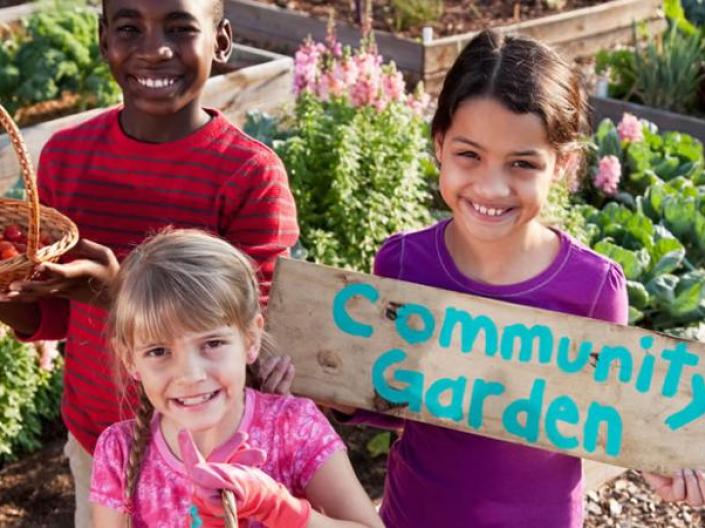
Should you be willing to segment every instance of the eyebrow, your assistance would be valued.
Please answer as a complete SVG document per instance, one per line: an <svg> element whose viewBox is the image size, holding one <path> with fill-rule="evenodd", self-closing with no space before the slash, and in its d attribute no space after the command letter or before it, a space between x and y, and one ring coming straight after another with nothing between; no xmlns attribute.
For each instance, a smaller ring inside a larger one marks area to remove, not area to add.
<svg viewBox="0 0 705 528"><path fill-rule="evenodd" d="M486 150L483 146L469 139L459 136L454 138L450 141L466 144L475 148L482 151ZM537 150L533 149L522 151L518 151L510 152L509 155L514 156L531 156L540 157L541 153Z"/></svg>
<svg viewBox="0 0 705 528"><path fill-rule="evenodd" d="M198 22L197 18L188 12L176 11L175 12L171 12L165 17L167 21L183 21Z"/></svg>
<svg viewBox="0 0 705 528"><path fill-rule="evenodd" d="M113 22L121 18L140 18L141 15L138 10L133 9L123 8L115 12L111 18Z"/></svg>
<svg viewBox="0 0 705 528"><path fill-rule="evenodd" d="M136 9L124 8L119 10L113 15L111 20L114 21L123 18L133 19L142 17L141 13ZM170 12L165 18L168 21L183 21L196 22L198 21L191 13L180 11Z"/></svg>

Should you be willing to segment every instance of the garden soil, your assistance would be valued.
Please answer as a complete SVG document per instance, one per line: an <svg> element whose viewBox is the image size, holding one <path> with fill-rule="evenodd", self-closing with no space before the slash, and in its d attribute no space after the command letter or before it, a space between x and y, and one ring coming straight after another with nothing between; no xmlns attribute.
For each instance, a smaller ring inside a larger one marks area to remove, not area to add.
<svg viewBox="0 0 705 528"><path fill-rule="evenodd" d="M372 0L373 28L414 38L420 37L421 27L425 25L432 26L436 36L450 36L481 29L491 26L505 25L536 18L564 11L605 3L609 0L442 0L443 12L437 19L406 28L400 28L393 6L396 1L401 4L402 0ZM336 19L355 25L359 24L356 4L366 5L364 0L259 0L281 7L308 13L321 18L328 18L332 7L335 11ZM550 5L562 6L551 8ZM419 0L414 1L419 4Z"/></svg>
<svg viewBox="0 0 705 528"><path fill-rule="evenodd" d="M67 462L62 453L65 432L60 424L55 424L45 438L45 446L40 450L0 469L0 528L68 528L72 526L73 491ZM654 497L641 477L636 472L630 471L595 491L588 492L585 503L586 513L585 528L692 528L705 527L705 508L695 509L684 505L665 503ZM385 460L383 456L373 458L368 454L366 445L377 431L358 427L352 427L341 430L349 447L349 453L357 473L370 496L378 500L381 495L385 471Z"/></svg>

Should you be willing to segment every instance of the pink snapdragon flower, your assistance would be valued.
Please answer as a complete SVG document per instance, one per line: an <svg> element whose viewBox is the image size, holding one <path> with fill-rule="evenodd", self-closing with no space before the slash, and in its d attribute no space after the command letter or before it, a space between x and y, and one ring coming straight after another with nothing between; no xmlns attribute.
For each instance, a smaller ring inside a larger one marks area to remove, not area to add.
<svg viewBox="0 0 705 528"><path fill-rule="evenodd" d="M620 140L630 142L638 142L644 139L641 121L635 116L629 113L624 113L621 122L617 125L617 130Z"/></svg>
<svg viewBox="0 0 705 528"><path fill-rule="evenodd" d="M618 188L621 177L621 165L619 159L613 155L608 155L600 159L597 171L593 178L593 183L596 188L600 190L606 195L611 196L617 193Z"/></svg>
<svg viewBox="0 0 705 528"><path fill-rule="evenodd" d="M310 93L323 102L328 102L334 99L344 99L355 108L372 107L381 112L393 103L406 104L414 113L421 115L428 105L429 98L420 85L413 95L408 95L402 73L398 71L393 61L385 65L371 33L365 33L358 49L353 53L349 47L343 47L337 40L331 24L325 44L316 43L309 38L301 46L295 55L294 82L294 93L297 98L303 93Z"/></svg>
<svg viewBox="0 0 705 528"><path fill-rule="evenodd" d="M381 69L382 57L374 53L364 51L356 55L354 59L358 70L358 77L350 92L350 100L353 106L357 107L368 106L368 105L375 106L381 89L381 81L382 73Z"/></svg>
<svg viewBox="0 0 705 528"><path fill-rule="evenodd" d="M326 52L326 48L323 44L315 43L309 39L298 50L295 55L294 82L294 91L296 96L303 92L310 91L314 91L319 73L320 68L321 56Z"/></svg>

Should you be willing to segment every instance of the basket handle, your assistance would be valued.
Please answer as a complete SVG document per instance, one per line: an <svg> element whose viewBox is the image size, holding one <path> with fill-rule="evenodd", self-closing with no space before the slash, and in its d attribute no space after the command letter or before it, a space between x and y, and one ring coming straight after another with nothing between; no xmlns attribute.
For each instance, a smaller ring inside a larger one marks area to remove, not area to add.
<svg viewBox="0 0 705 528"><path fill-rule="evenodd" d="M29 204L29 212L26 255L31 262L38 263L37 254L39 235L40 207L33 166L26 146L21 136L19 129L5 108L0 103L0 124L7 132L19 161L22 176Z"/></svg>

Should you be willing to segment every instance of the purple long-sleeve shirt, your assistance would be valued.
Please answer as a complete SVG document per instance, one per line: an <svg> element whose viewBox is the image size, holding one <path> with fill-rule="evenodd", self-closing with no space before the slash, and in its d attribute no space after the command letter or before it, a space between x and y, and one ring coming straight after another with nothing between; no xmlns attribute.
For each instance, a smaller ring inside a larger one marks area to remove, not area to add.
<svg viewBox="0 0 705 528"><path fill-rule="evenodd" d="M404 426L402 437L391 447L381 515L387 528L578 528L582 526L582 471L580 459L412 421L406 421L359 411L350 422L387 427ZM565 234L560 233L560 250L551 265L537 276L518 284L495 286L473 281L458 270L444 242L444 233L448 220L421 231L395 235L386 241L375 259L375 273L382 276L485 297L623 324L627 323L628 303L624 274L617 264L583 246Z"/></svg>

